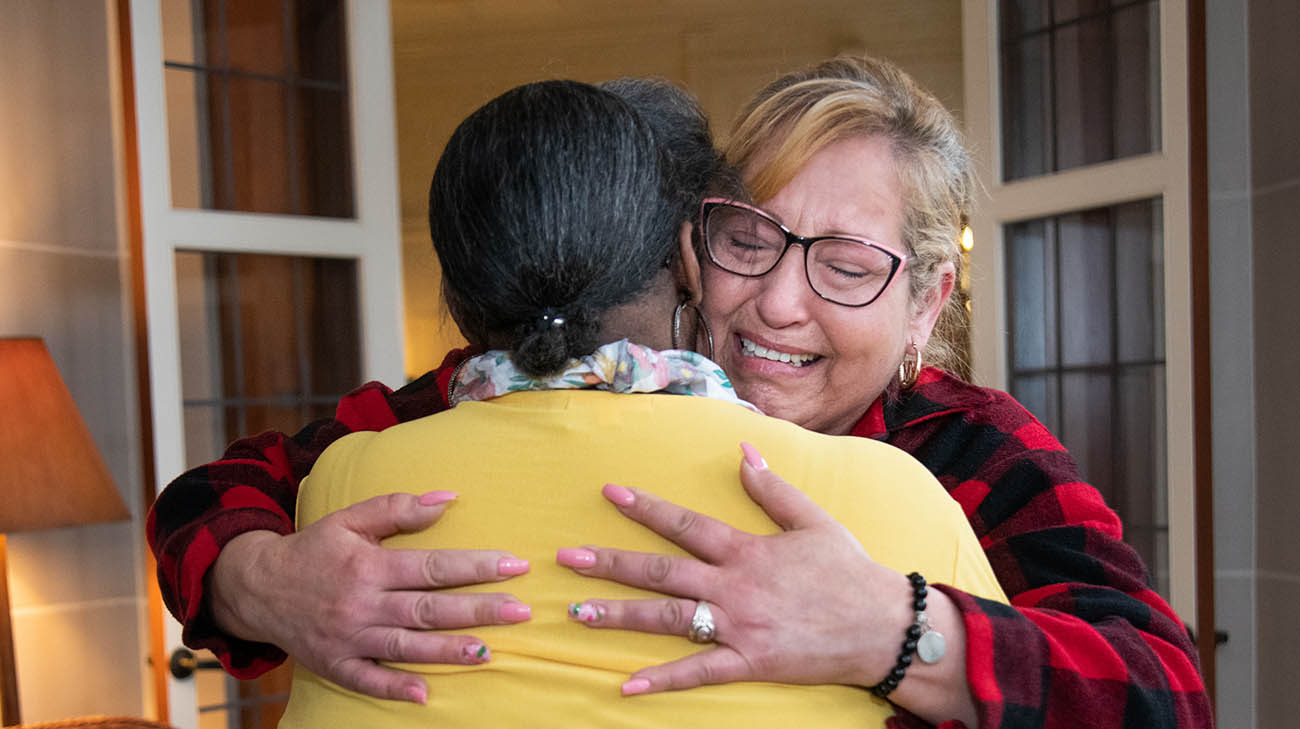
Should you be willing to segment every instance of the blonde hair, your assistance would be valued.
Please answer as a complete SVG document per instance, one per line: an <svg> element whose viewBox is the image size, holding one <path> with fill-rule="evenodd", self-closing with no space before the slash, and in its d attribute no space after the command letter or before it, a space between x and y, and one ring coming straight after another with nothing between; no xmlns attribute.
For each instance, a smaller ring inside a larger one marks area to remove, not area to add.
<svg viewBox="0 0 1300 729"><path fill-rule="evenodd" d="M917 310L938 292L940 265L951 263L960 282L963 265L959 239L969 217L975 186L973 167L956 121L937 99L890 62L869 57L842 56L787 74L760 91L736 119L725 154L728 162L743 171L753 200L768 201L790 182L809 159L831 144L857 136L879 136L889 140L903 193L904 219L902 235L909 254L910 297ZM961 375L968 371L961 340L967 336L966 311L958 296L951 296L943 309L922 355L925 361Z"/></svg>

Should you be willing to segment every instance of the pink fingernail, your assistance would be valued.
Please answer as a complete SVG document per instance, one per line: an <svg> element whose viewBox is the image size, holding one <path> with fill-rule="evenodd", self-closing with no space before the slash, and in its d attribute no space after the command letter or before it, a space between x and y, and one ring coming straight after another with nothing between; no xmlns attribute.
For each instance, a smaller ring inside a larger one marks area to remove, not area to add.
<svg viewBox="0 0 1300 729"><path fill-rule="evenodd" d="M651 688L651 683L648 679L639 678L627 681L621 686L622 695L627 696L639 695L647 692Z"/></svg>
<svg viewBox="0 0 1300 729"><path fill-rule="evenodd" d="M466 663L484 663L490 660L490 649L484 644L478 641L465 644L462 648L462 656Z"/></svg>
<svg viewBox="0 0 1300 729"><path fill-rule="evenodd" d="M408 700L422 705L427 703L427 688L424 684L408 686L405 692Z"/></svg>
<svg viewBox="0 0 1300 729"><path fill-rule="evenodd" d="M530 568L530 564L528 560L515 558L501 558L498 563L498 574L502 576L515 576L524 574L528 572Z"/></svg>
<svg viewBox="0 0 1300 729"><path fill-rule="evenodd" d="M626 506L632 505L635 501L635 496L632 491L622 486L606 483L602 490L602 494L609 500L617 505Z"/></svg>
<svg viewBox="0 0 1300 729"><path fill-rule="evenodd" d="M593 551L583 548L560 548L556 554L556 563L562 566L581 568L593 566L596 561L596 555Z"/></svg>
<svg viewBox="0 0 1300 729"><path fill-rule="evenodd" d="M571 603L568 608L567 614L571 619L590 624L596 622L606 616L606 608L600 605L584 602L579 603Z"/></svg>
<svg viewBox="0 0 1300 729"><path fill-rule="evenodd" d="M741 448L746 462L753 468L757 470L767 470L768 464L755 447L748 443L742 441Z"/></svg>
<svg viewBox="0 0 1300 729"><path fill-rule="evenodd" d="M525 604L508 602L502 604L499 609L499 617L508 622L521 622L531 619L531 607Z"/></svg>
<svg viewBox="0 0 1300 729"><path fill-rule="evenodd" d="M437 490L425 493L419 497L419 501L420 505L428 507L439 505L455 499L459 495L455 492Z"/></svg>

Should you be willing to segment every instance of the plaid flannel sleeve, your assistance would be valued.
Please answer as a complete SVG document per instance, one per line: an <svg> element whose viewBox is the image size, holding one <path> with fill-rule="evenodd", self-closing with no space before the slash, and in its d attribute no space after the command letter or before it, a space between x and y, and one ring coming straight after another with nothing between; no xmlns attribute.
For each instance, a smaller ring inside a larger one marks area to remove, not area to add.
<svg viewBox="0 0 1300 729"><path fill-rule="evenodd" d="M968 677L983 728L1062 727L1085 725L1105 729L1212 727L1212 713L1199 670L1195 646L1174 610L1148 586L1146 569L1137 553L1123 542L1119 519L1094 488L1081 480L1073 460L1041 424L1029 417L995 450L978 475L950 486L953 496L962 504L1012 605L1008 606L979 599L946 586L939 586L962 610L967 633Z"/></svg>
<svg viewBox="0 0 1300 729"><path fill-rule="evenodd" d="M341 399L334 418L315 422L292 437L272 431L232 442L220 460L194 468L178 477L162 491L149 512L146 524L147 537L157 563L157 578L164 603L182 625L185 645L212 650L229 673L237 678L254 678L284 661L286 655L274 645L243 640L222 632L215 622L205 591L205 579L223 547L240 534L263 529L286 535L294 530L294 512L298 485L328 445L351 432L381 430L392 425L447 409L443 393L453 368L468 355L467 350L453 350L440 367L395 392L380 383L367 383Z"/></svg>

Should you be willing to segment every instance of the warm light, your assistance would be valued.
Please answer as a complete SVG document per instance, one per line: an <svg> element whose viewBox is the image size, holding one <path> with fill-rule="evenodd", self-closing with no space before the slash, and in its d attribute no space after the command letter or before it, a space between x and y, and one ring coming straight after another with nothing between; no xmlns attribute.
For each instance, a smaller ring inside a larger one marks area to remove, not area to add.
<svg viewBox="0 0 1300 729"><path fill-rule="evenodd" d="M961 247L968 252L973 249L973 233L970 227L966 225L963 229L961 236Z"/></svg>
<svg viewBox="0 0 1300 729"><path fill-rule="evenodd" d="M4 494L0 504L0 726L21 724L8 595L4 534L8 533L130 519L130 514L42 340L29 338L0 338L0 487Z"/></svg>
<svg viewBox="0 0 1300 729"><path fill-rule="evenodd" d="M0 412L6 415L0 419L0 479L4 492L3 507L0 511L0 534L129 519L130 515L101 456L43 342L38 339L0 338Z"/></svg>

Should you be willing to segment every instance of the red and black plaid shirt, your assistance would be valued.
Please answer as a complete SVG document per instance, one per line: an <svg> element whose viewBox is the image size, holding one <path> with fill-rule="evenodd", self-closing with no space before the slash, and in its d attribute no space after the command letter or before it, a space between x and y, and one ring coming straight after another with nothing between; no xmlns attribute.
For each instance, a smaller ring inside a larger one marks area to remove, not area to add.
<svg viewBox="0 0 1300 729"><path fill-rule="evenodd" d="M1096 490L1083 481L1066 449L1031 415L1007 394L971 385L928 367L914 389L902 396L892 391L873 404L852 433L900 446L925 464L963 507L1012 605L1001 605L940 585L964 613L968 647L968 678L983 728L1095 726L1099 729L1147 729L1151 727L1210 727L1213 720L1192 644L1183 625L1166 602L1149 588L1141 558L1121 540L1121 524ZM233 443L220 461L193 469L174 480L157 499L147 522L148 538L156 556L160 589L169 608L183 624L186 644L211 649L232 675L253 678L285 659L280 649L227 636L217 628L204 598L204 580L222 546L241 533L258 529L291 532L297 487L328 444L351 432L379 430L446 409L446 382L465 351L450 352L441 367L395 392L376 382L365 385L341 400L334 419L316 422L292 438L272 431Z"/></svg>

